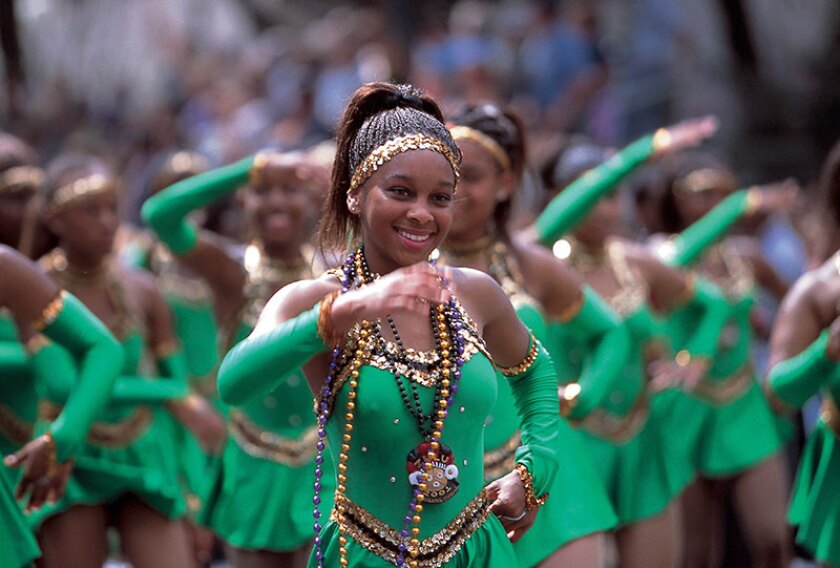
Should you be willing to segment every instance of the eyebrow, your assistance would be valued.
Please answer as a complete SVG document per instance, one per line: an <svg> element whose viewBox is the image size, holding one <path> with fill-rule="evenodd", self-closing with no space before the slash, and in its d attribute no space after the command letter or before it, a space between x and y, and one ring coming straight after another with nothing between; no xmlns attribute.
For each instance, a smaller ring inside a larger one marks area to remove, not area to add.
<svg viewBox="0 0 840 568"><path fill-rule="evenodd" d="M412 183L416 181L414 177L409 175L398 173L393 173L385 176L385 181L401 181L412 182ZM438 186L454 187L454 182L447 180L438 181Z"/></svg>

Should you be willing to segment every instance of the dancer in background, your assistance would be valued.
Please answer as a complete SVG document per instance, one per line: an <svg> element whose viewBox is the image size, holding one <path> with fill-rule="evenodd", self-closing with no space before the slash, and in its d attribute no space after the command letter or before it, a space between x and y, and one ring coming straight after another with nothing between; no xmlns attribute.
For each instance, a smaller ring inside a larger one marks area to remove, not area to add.
<svg viewBox="0 0 840 568"><path fill-rule="evenodd" d="M268 152L180 181L152 197L142 208L144 219L173 255L194 274L202 278L213 294L215 314L221 333L221 352L225 352L252 331L258 316L270 296L287 284L313 277L314 248L307 242L314 225L315 199L326 177L305 155ZM208 496L202 520L229 544L232 563L239 568L305 564L311 538L311 497L299 488L310 485L315 463L315 423L312 413L312 397L301 372L293 373L262 396L226 410L230 436L225 450L221 469ZM245 247L234 247L214 233L194 229L187 218L194 211L241 190L235 195L243 211L250 240ZM243 503L260 503L259 507L243 506Z"/></svg>

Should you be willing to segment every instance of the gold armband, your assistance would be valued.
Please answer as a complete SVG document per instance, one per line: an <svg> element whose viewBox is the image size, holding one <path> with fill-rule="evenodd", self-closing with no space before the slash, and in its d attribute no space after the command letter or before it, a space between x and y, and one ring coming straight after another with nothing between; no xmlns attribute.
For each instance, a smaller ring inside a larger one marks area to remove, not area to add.
<svg viewBox="0 0 840 568"><path fill-rule="evenodd" d="M515 377L523 374L529 369L536 359L539 353L537 341L532 332L530 334L530 347L528 352L524 359L517 365L510 367L499 367L499 371L506 377Z"/></svg>
<svg viewBox="0 0 840 568"><path fill-rule="evenodd" d="M268 152L258 152L255 156L249 172L249 182L251 186L258 187L264 183L265 171L268 164Z"/></svg>
<svg viewBox="0 0 840 568"><path fill-rule="evenodd" d="M37 331L41 331L56 320L63 308L66 291L62 290L54 299L49 302L40 315L32 324L33 328Z"/></svg>
<svg viewBox="0 0 840 568"><path fill-rule="evenodd" d="M49 339L45 336L39 333L34 335L26 341L25 346L26 351L31 355L35 355L45 347L51 343Z"/></svg>
<svg viewBox="0 0 840 568"><path fill-rule="evenodd" d="M564 386L562 395L559 397L560 401L560 414L564 417L568 417L577 404L581 389L580 385L577 383L570 383Z"/></svg>
<svg viewBox="0 0 840 568"><path fill-rule="evenodd" d="M332 317L332 307L335 300L341 293L336 290L326 295L322 300L320 304L317 322L317 330L318 334L327 346L331 347L337 344L339 340L333 326Z"/></svg>
<svg viewBox="0 0 840 568"><path fill-rule="evenodd" d="M746 213L754 213L759 210L760 210L763 204L763 194L761 188L757 186L753 186L747 190L746 201Z"/></svg>
<svg viewBox="0 0 840 568"><path fill-rule="evenodd" d="M667 150L671 145L673 137L667 128L659 128L653 135L652 143L653 151L657 154Z"/></svg>
<svg viewBox="0 0 840 568"><path fill-rule="evenodd" d="M582 291L578 298L572 303L564 308L556 318L561 323L568 323L580 313L585 301L585 295Z"/></svg>

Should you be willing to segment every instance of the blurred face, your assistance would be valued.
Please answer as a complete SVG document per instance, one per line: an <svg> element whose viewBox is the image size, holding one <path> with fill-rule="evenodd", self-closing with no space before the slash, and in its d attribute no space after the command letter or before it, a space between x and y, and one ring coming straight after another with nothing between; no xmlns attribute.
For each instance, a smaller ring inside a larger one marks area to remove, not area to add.
<svg viewBox="0 0 840 568"><path fill-rule="evenodd" d="M681 219L686 226L698 220L712 209L731 193L731 188L708 188L697 191L675 192L674 196L677 210Z"/></svg>
<svg viewBox="0 0 840 568"><path fill-rule="evenodd" d="M249 187L243 194L242 205L249 225L255 233L259 241L268 245L280 246L301 242L310 232L309 222L313 208L312 195L307 184L297 179L284 179L277 182L271 181L259 187Z"/></svg>
<svg viewBox="0 0 840 568"><path fill-rule="evenodd" d="M23 224L26 208L30 200L34 195L34 189L11 191L4 195L0 195L0 243L13 247L18 246Z"/></svg>
<svg viewBox="0 0 840 568"><path fill-rule="evenodd" d="M493 157L477 143L468 139L457 141L462 153L461 174L455 208L455 214L452 227L447 238L452 242L476 240L486 234L491 225L494 212L498 203L510 198L511 176L509 172L503 172Z"/></svg>
<svg viewBox="0 0 840 568"><path fill-rule="evenodd" d="M119 223L117 194L113 191L86 196L66 205L61 210L47 215L46 220L49 227L59 238L61 247L65 249L69 256L84 259L92 264L100 262L111 253Z"/></svg>
<svg viewBox="0 0 840 568"><path fill-rule="evenodd" d="M575 238L585 245L592 247L601 247L608 237L620 232L621 224L621 216L620 201L617 194L610 194L600 200L592 211L573 231Z"/></svg>
<svg viewBox="0 0 840 568"><path fill-rule="evenodd" d="M359 213L366 255L372 270L383 273L426 260L434 249L438 247L448 232L453 220L455 179L451 166L445 157L433 150L412 150L396 155L377 170L362 186L355 195L347 196L351 212L356 209Z"/></svg>

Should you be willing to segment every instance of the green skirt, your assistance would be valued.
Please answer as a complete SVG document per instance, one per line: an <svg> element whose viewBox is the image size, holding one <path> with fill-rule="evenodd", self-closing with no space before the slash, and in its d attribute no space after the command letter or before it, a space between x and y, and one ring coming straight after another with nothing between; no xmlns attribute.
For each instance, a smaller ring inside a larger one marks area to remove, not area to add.
<svg viewBox="0 0 840 568"><path fill-rule="evenodd" d="M593 533L612 530L616 525L618 520L603 486L598 481L598 477L579 432L572 429L565 420L561 419L557 450L558 454L559 468L545 505L541 507L533 525L513 546L521 566L534 566L547 558L567 543Z"/></svg>
<svg viewBox="0 0 840 568"><path fill-rule="evenodd" d="M496 517L491 515L461 546L453 558L441 565L447 568L514 568L521 565L505 532L504 528ZM395 566L379 556L369 551L348 535L347 553L348 565L354 568L385 568ZM320 535L323 542L322 550L324 555L323 567L339 566L339 534L338 525L331 520L323 528ZM308 566L313 568L318 565L313 551Z"/></svg>
<svg viewBox="0 0 840 568"><path fill-rule="evenodd" d="M665 421L665 430L670 438L670 443L683 448L698 474L707 477L730 477L746 471L778 451L782 447L783 441L778 422L768 404L757 382L753 379L747 390L736 399L720 404L696 397L681 397L676 406Z"/></svg>
<svg viewBox="0 0 840 568"><path fill-rule="evenodd" d="M221 538L234 547L245 550L292 551L306 545L313 537L313 505L314 459L300 467L294 467L248 454L231 436L227 443L220 468L200 521L208 526ZM335 475L331 465L324 467L321 511L325 512L331 510ZM324 453L325 465L329 460L329 454Z"/></svg>
<svg viewBox="0 0 840 568"><path fill-rule="evenodd" d="M820 421L808 440L802 454L793 493L793 497L788 517L791 524L797 527L796 542L822 562L840 567L840 440L826 424Z"/></svg>
<svg viewBox="0 0 840 568"><path fill-rule="evenodd" d="M31 565L32 561L40 556L40 552L32 532L28 526L20 507L14 498L13 486L8 482L9 476L4 473L0 478L0 566L7 568L20 568ZM7 470L6 466L0 464L0 469Z"/></svg>
<svg viewBox="0 0 840 568"><path fill-rule="evenodd" d="M133 495L165 517L172 519L183 516L186 511L186 504L178 485L178 460L174 419L165 410L150 407L151 417L139 434L126 445L112 447L86 442L74 456L75 464L63 498L53 505L47 505L28 516L32 525L37 526L49 517L62 513L77 505L96 505L112 503L126 495ZM46 425L39 423L39 430Z"/></svg>
<svg viewBox="0 0 840 568"><path fill-rule="evenodd" d="M605 489L618 519L619 526L635 523L657 515L664 511L676 495L672 487L672 475L669 471L670 464L666 454L659 422L649 417L634 435L622 441L609 440L598 436L584 428L580 430L598 479Z"/></svg>

